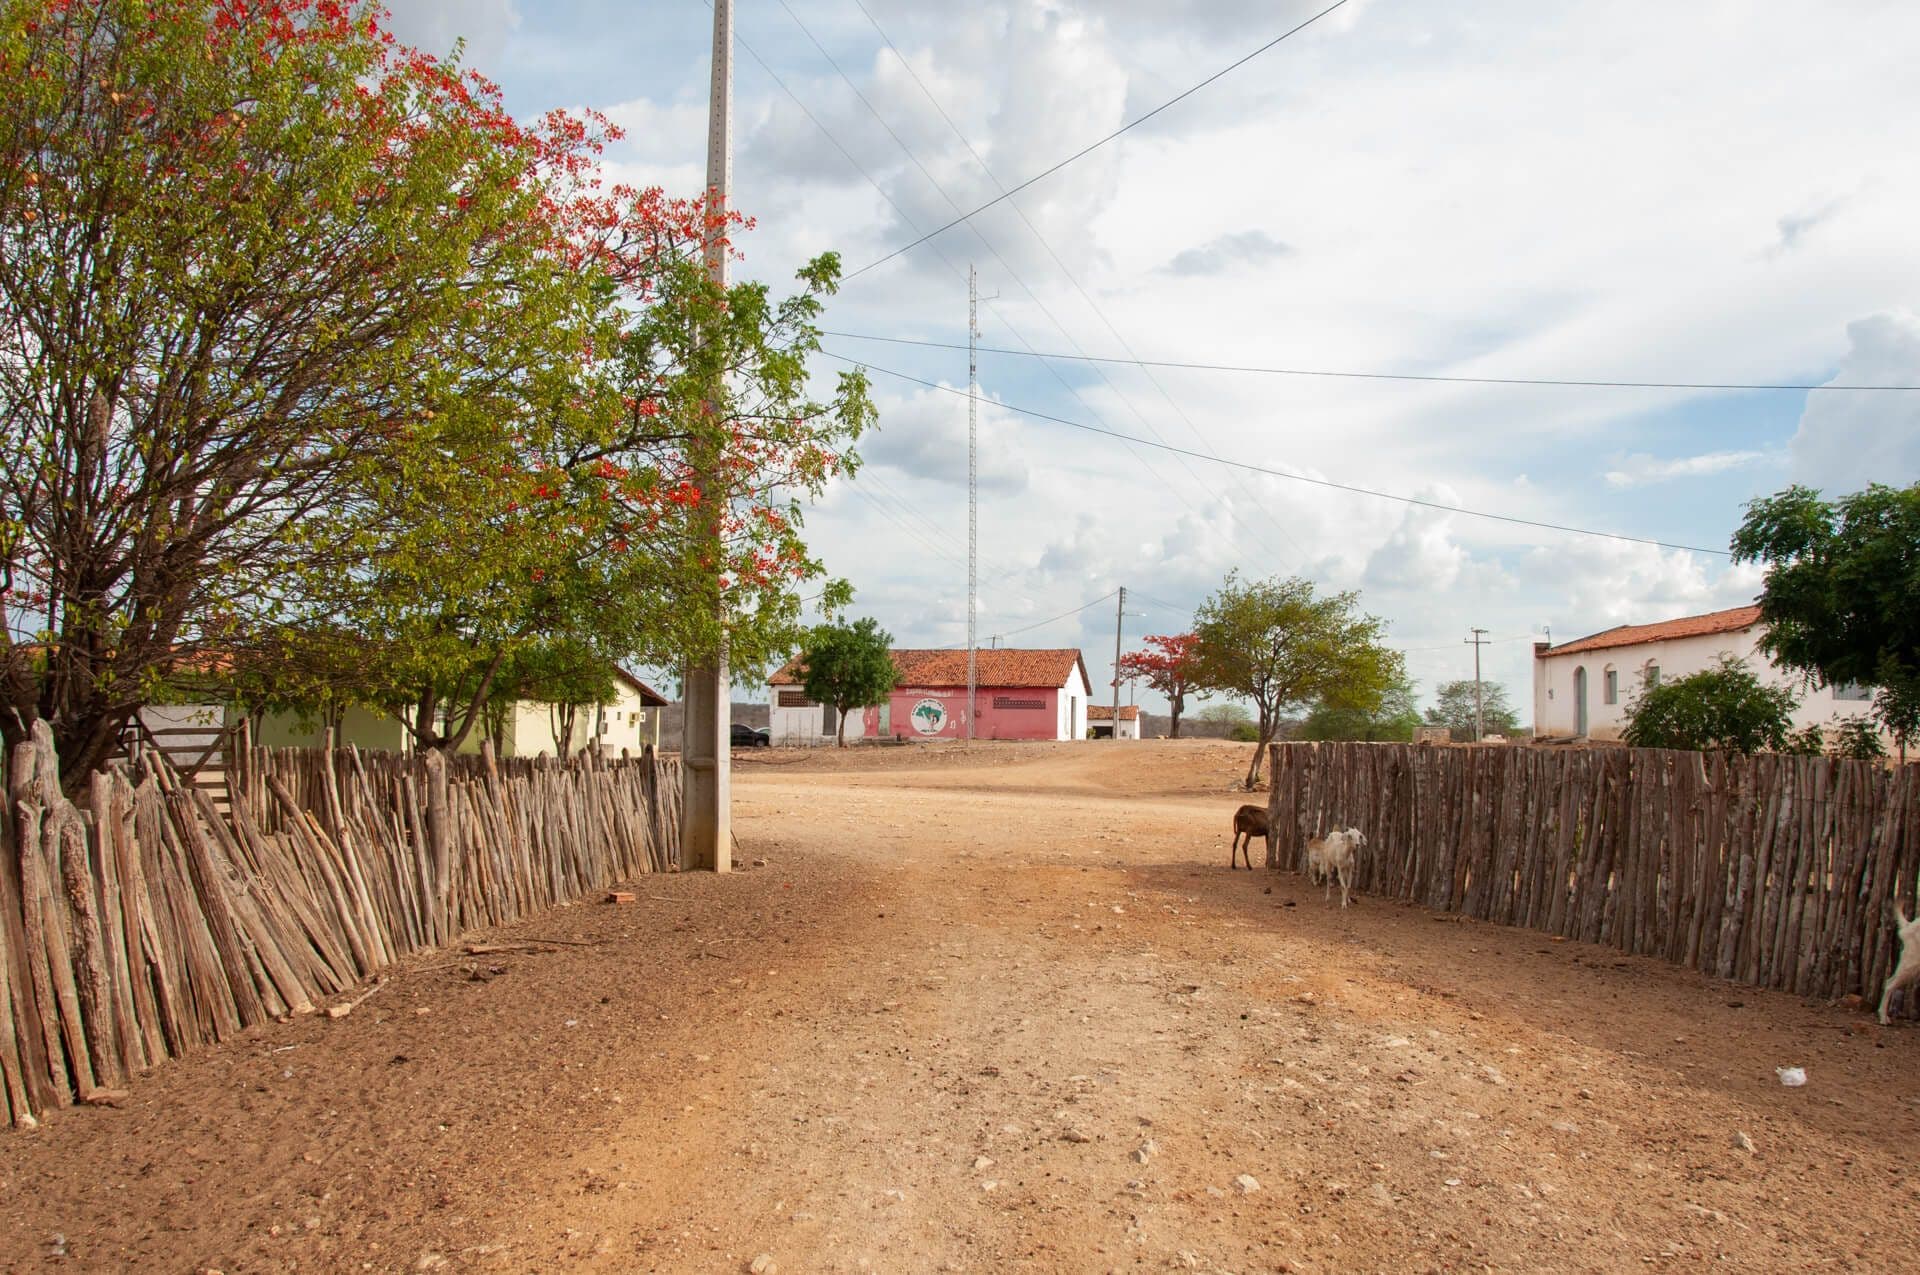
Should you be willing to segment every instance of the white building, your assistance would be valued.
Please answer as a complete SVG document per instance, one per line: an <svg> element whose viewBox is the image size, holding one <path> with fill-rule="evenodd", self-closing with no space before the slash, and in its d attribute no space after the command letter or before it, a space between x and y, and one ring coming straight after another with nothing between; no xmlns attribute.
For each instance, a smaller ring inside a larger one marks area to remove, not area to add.
<svg viewBox="0 0 1920 1275"><path fill-rule="evenodd" d="M1113 738L1116 733L1112 723L1114 715L1114 706L1110 704L1089 704L1087 708L1087 724L1093 738ZM1141 739L1141 719L1138 707L1134 705L1121 705L1118 710L1119 716L1118 739Z"/></svg>
<svg viewBox="0 0 1920 1275"><path fill-rule="evenodd" d="M569 749L575 754L597 743L604 755L618 758L623 750L637 756L646 744L658 748L660 735L660 710L668 701L659 693L616 665L614 672L615 699L606 705L586 705L576 709ZM500 756L558 756L563 711L557 706L531 701L517 701L508 708L503 737L494 743Z"/></svg>
<svg viewBox="0 0 1920 1275"><path fill-rule="evenodd" d="M1714 666L1724 654L1747 662L1765 682L1788 686L1803 700L1793 716L1794 726L1829 725L1834 719L1864 715L1870 707L1872 689L1853 685L1806 688L1799 675L1778 668L1758 647L1760 607L1748 606L1650 624L1620 626L1557 646L1536 643L1534 671L1534 725L1536 738L1619 739L1625 727L1627 709L1643 685L1694 673Z"/></svg>

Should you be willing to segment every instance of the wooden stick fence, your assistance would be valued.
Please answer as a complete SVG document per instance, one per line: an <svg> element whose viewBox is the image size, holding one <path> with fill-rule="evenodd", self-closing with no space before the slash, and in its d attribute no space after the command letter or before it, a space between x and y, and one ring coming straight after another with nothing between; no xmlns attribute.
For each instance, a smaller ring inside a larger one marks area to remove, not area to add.
<svg viewBox="0 0 1920 1275"><path fill-rule="evenodd" d="M1273 745L1268 866L1301 869L1306 839L1337 827L1358 826L1369 838L1356 860L1357 890L1673 961L1725 979L1828 999L1856 992L1874 1003L1899 951L1887 904L1913 900L1920 868L1920 767L1765 754L1754 756L1618 748L1476 747L1332 743Z"/></svg>
<svg viewBox="0 0 1920 1275"><path fill-rule="evenodd" d="M98 774L78 805L60 795L50 737L41 729L11 757L5 817L0 819L0 1111L20 1125L57 1106L108 1099L138 1072L269 1019L306 1012L410 953L451 943L465 930L509 922L641 873L672 870L679 860L679 761L647 755L632 761L411 757L340 750L251 750L230 759L230 813L149 756L136 777L123 768Z"/></svg>

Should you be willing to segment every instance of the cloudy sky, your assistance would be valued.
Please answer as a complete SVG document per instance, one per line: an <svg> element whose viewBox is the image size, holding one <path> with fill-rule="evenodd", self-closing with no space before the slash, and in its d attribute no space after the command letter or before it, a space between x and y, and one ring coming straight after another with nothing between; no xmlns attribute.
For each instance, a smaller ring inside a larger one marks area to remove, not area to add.
<svg viewBox="0 0 1920 1275"><path fill-rule="evenodd" d="M965 635L966 400L889 374L965 389L965 352L861 338L965 343L967 265L980 274L982 344L995 349L1314 370L1508 378L1867 385L1920 385L1920 170L1912 138L1920 101L1920 7L1900 0L1553 4L1513 0L1352 0L1332 15L996 208L850 281L828 313L829 349L874 368L883 428L862 450L869 467L807 516L812 539L902 646L962 643ZM1920 478L1920 392L1778 392L1498 386L1201 371L982 354L980 632L1019 645L1080 645L1098 685L1110 675L1114 602L1052 618L1128 586L1127 634L1179 632L1229 568L1357 589L1403 651L1422 694L1473 669L1468 627L1490 630L1487 670L1529 715L1531 642L1748 602L1758 578L1720 555L1746 501L1800 480L1833 492ZM998 0L953 6L895 0L738 0L734 202L759 220L741 270L777 282L828 248L856 271L1159 105L1324 7L1328 0ZM464 38L467 61L499 80L517 114L591 105L627 128L610 158L619 177L693 195L702 185L711 12L701 0L391 0L402 36L437 52ZM1208 457L1479 511L1611 532L1708 552L1539 529L1225 467ZM1014 412L1012 406L1187 450L1178 456Z"/></svg>

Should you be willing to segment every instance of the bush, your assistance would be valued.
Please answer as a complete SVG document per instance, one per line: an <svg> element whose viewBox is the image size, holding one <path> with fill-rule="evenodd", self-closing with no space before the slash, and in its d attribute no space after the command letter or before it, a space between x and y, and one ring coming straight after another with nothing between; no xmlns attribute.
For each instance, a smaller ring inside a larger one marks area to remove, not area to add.
<svg viewBox="0 0 1920 1275"><path fill-rule="evenodd" d="M1644 688L1628 707L1624 742L1636 747L1680 749L1721 749L1749 753L1765 749L1786 750L1790 744L1791 716L1799 701L1788 688L1765 685L1743 660L1724 655L1716 667Z"/></svg>
<svg viewBox="0 0 1920 1275"><path fill-rule="evenodd" d="M1251 723L1243 722L1233 724L1229 731L1228 739L1235 742L1258 742L1259 738L1258 728Z"/></svg>
<svg viewBox="0 0 1920 1275"><path fill-rule="evenodd" d="M1878 759L1886 755L1886 746L1878 723L1868 716L1857 716L1837 720L1831 747L1832 754L1837 757L1864 760Z"/></svg>

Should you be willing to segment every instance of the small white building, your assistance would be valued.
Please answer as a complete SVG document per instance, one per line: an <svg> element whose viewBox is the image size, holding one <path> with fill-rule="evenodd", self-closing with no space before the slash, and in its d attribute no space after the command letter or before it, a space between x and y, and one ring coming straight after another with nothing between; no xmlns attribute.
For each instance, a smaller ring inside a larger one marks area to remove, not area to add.
<svg viewBox="0 0 1920 1275"><path fill-rule="evenodd" d="M1113 722L1115 708L1110 704L1089 704L1087 710L1087 722L1090 735L1095 739L1113 738L1117 735ZM1118 739L1141 739L1141 717L1137 705L1121 705L1119 711Z"/></svg>
<svg viewBox="0 0 1920 1275"><path fill-rule="evenodd" d="M597 743L603 754L617 758L623 750L637 756L645 745L660 746L660 710L668 702L664 696L616 665L614 672L615 700L605 705L585 705L576 709L569 750L575 754ZM535 701L517 701L508 708L504 734L495 744L500 756L558 756L560 748L561 708Z"/></svg>
<svg viewBox="0 0 1920 1275"><path fill-rule="evenodd" d="M1709 669L1725 654L1747 662L1766 683L1788 686L1803 699L1792 720L1796 728L1865 714L1869 710L1872 688L1853 685L1807 688L1798 674L1779 669L1758 647L1760 607L1748 606L1649 624L1620 626L1556 646L1536 643L1533 688L1535 737L1617 740L1625 729L1627 708L1644 685Z"/></svg>

